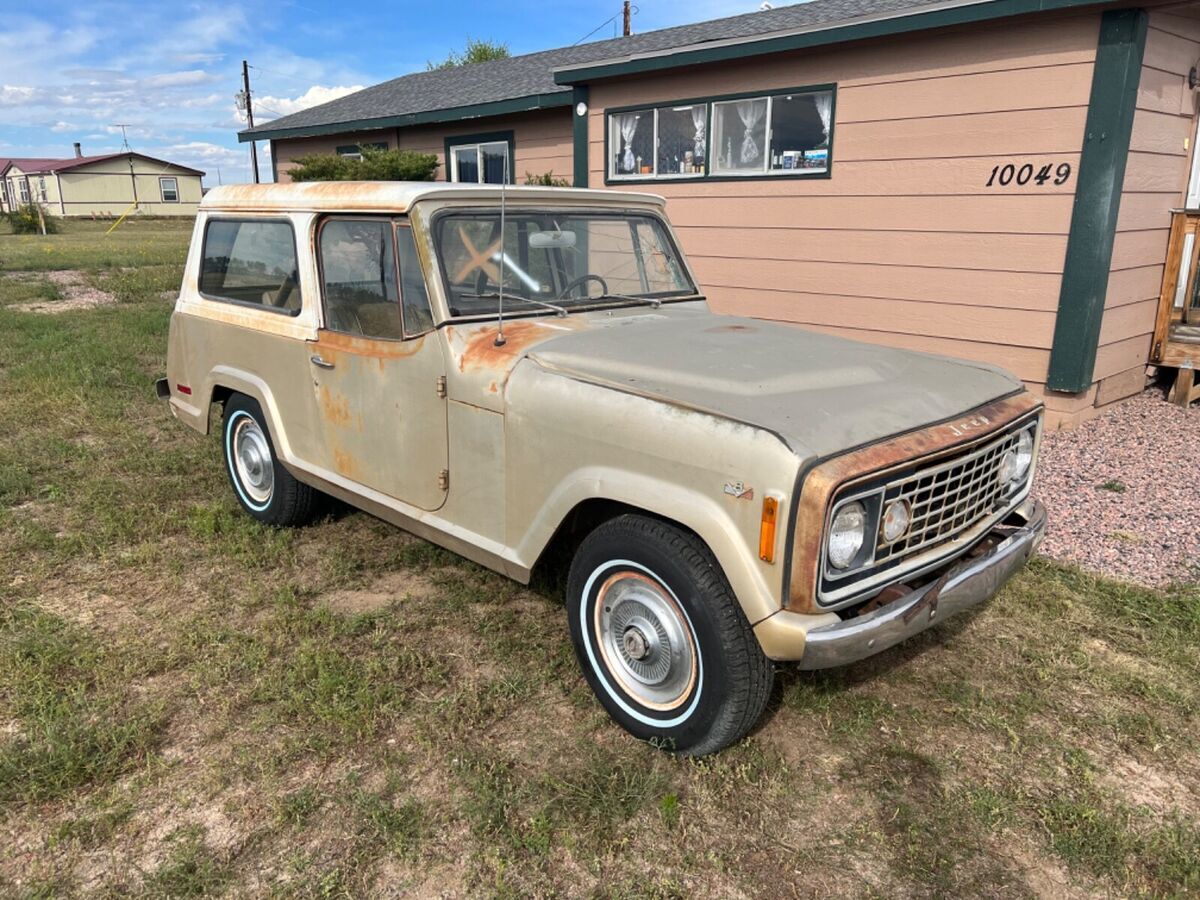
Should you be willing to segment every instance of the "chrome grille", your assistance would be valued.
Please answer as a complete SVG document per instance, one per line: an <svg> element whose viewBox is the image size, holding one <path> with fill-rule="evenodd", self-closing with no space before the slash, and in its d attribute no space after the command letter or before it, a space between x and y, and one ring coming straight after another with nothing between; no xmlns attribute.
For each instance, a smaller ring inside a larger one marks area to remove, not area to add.
<svg viewBox="0 0 1200 900"><path fill-rule="evenodd" d="M878 543L875 555L875 563L898 559L952 538L1000 510L1013 500L1013 492L1000 483L997 476L1001 455L1017 445L1019 431L1012 431L995 440L953 459L934 465L888 483L884 491L883 506L897 499L907 500L911 507L911 524L907 535L892 544Z"/></svg>

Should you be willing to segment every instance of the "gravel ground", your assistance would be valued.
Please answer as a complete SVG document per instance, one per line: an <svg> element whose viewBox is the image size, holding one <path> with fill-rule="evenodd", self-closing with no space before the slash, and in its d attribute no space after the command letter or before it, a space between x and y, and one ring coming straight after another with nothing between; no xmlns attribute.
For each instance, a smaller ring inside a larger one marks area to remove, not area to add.
<svg viewBox="0 0 1200 900"><path fill-rule="evenodd" d="M1112 577L1154 586L1200 577L1200 472L1196 469L1200 437L1200 406L1185 410L1165 401L1162 389L1151 389L1073 430L1045 435L1034 492L1046 505L1050 518L1042 554Z"/></svg>

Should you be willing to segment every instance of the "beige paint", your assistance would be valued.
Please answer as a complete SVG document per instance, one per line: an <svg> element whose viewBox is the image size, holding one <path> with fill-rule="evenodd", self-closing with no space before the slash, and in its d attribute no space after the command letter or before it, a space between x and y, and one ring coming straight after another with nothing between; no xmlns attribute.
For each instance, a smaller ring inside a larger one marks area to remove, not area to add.
<svg viewBox="0 0 1200 900"><path fill-rule="evenodd" d="M386 142L390 148L408 149L437 156L439 168L435 177L439 180L447 180L444 140L448 138L510 130L514 132L515 152L513 167L516 183L524 184L527 174L540 175L548 172L558 178L570 181L573 175L572 126L569 109L557 108L502 117L483 118L443 125L432 125L354 132L306 138L291 138L272 141L279 181L288 181L287 172L295 166L295 159L304 155L333 153L338 146L363 142Z"/></svg>
<svg viewBox="0 0 1200 900"><path fill-rule="evenodd" d="M848 414L839 427L856 422L877 437L810 450L797 441L797 426L829 411L817 397L831 384L862 392L867 363L886 356L872 349L854 359L837 355L841 368L789 367L785 377L800 380L796 402L820 405L779 430L736 419L715 406L666 398L560 367L569 364L538 344L572 332L590 332L610 346L627 344L639 327L650 329L671 318L717 336L732 351L759 327L748 319L714 319L700 302L508 321L501 346L494 321L450 321L437 260L430 248L426 224L439 209L497 203L495 188L413 184L336 183L224 187L210 193L199 214L169 337L168 376L172 412L199 431L208 432L212 393L226 387L259 400L281 461L302 480L510 576L524 580L560 525L581 502L604 498L680 522L697 533L713 552L751 624L777 614L784 604L784 542L790 533L791 495L802 463L837 458L849 445L872 447L880 435L905 434L904 446L924 449L962 433L928 424L947 415L899 413L897 403L878 399L890 409ZM320 214L341 211L409 213L439 329L403 343L332 335L323 329L313 238ZM287 217L297 233L302 304L298 315L207 300L197 293L203 228L210 215ZM891 359L896 371L926 371L926 386L886 385L905 394L913 410L935 410L938 395L956 404L967 380L973 396L1005 396L1031 410L1036 402L1012 391L1016 383L1001 374L952 367L961 377L947 379L946 363ZM631 209L659 216L663 201L650 195L509 188L509 203ZM723 487L739 481L781 499L774 564L758 558L760 503L732 497ZM781 659L803 654L805 628L769 642L768 651ZM823 528L819 517L794 530L796 546L810 553ZM808 628L832 623L836 617L819 611L802 619ZM421 486L387 477L396 467L430 483ZM333 364L338 382L310 362L313 355ZM432 488L442 465L449 470L449 487ZM809 601L793 597L792 610L814 610ZM699 390L725 396L699 378ZM893 466L912 455L877 460Z"/></svg>

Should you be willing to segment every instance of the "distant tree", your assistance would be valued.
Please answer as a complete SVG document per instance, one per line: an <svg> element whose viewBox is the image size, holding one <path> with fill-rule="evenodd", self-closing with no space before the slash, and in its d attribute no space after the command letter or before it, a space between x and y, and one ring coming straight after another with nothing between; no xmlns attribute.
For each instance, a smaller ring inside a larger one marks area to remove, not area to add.
<svg viewBox="0 0 1200 900"><path fill-rule="evenodd" d="M384 150L370 147L360 147L361 159L333 154L315 154L297 158L297 166L288 173L295 182L323 181L429 181L433 179L440 164L436 155L401 149Z"/></svg>
<svg viewBox="0 0 1200 900"><path fill-rule="evenodd" d="M465 50L461 52L452 51L445 60L439 63L427 62L428 71L453 68L472 64L507 58L511 56L508 45L491 41L468 38Z"/></svg>

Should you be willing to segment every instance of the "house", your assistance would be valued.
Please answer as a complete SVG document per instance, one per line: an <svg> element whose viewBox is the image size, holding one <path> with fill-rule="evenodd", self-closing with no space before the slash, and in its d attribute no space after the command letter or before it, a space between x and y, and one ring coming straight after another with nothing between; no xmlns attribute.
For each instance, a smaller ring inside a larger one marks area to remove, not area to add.
<svg viewBox="0 0 1200 900"><path fill-rule="evenodd" d="M70 217L92 216L117 217L128 211L135 214L159 216L195 216L201 197L201 182L204 172L133 152L84 157L77 142L74 157L62 159L40 158L0 158L0 211L9 212L16 206L35 200L49 214Z"/></svg>
<svg viewBox="0 0 1200 900"><path fill-rule="evenodd" d="M1088 0L814 0L808 3L459 68L408 75L242 132L241 140L269 139L277 181L304 153L354 152L361 143L436 152L447 180L492 180L550 172L579 186L640 188L665 195L681 241L715 310L774 319L859 339L999 364L1015 372L1046 401L1052 423L1073 424L1144 387L1148 363L1169 361L1155 330L1188 325L1200 216L1173 226L1173 208L1200 205L1200 155L1196 154L1200 7L1194 0L1146 0L1135 8Z"/></svg>

